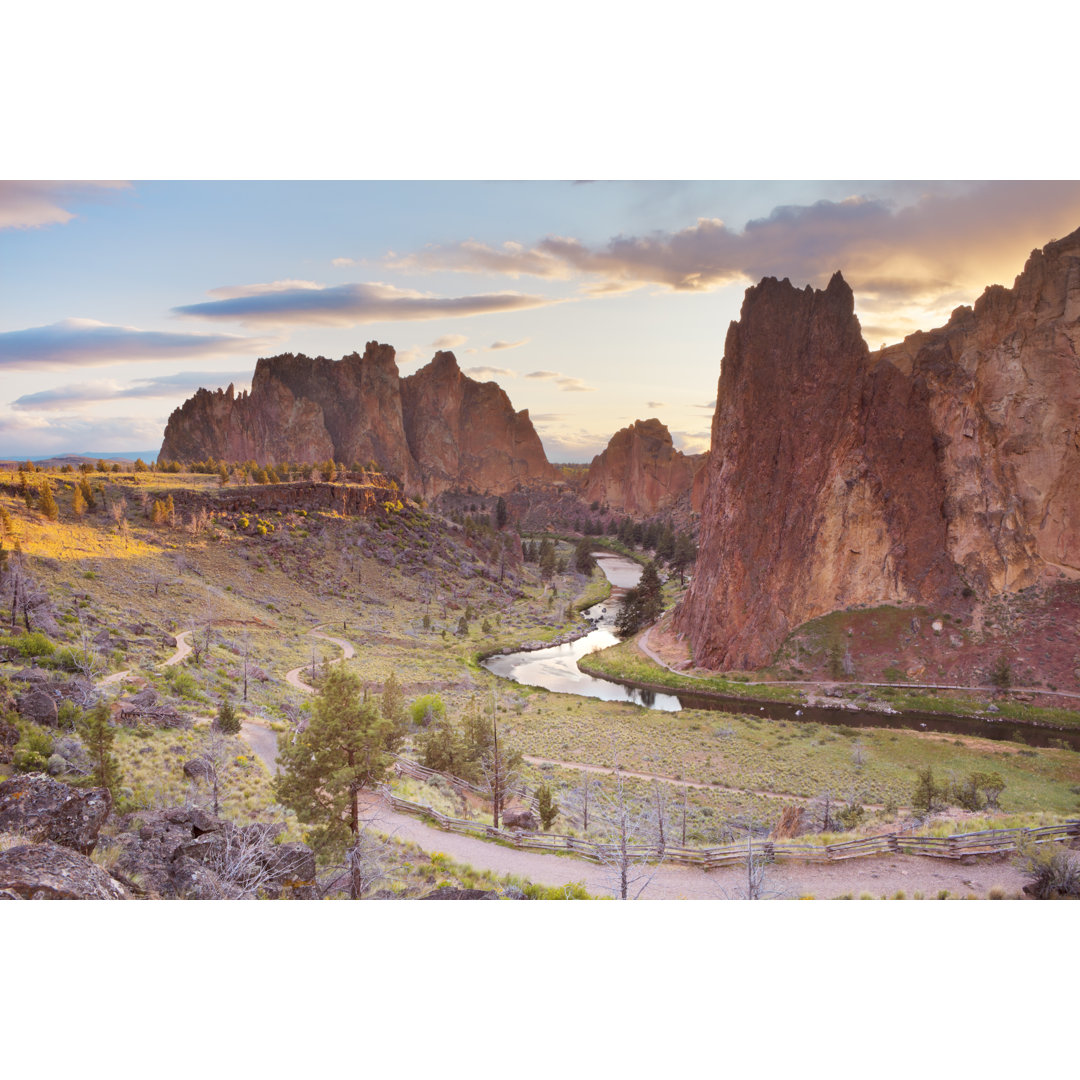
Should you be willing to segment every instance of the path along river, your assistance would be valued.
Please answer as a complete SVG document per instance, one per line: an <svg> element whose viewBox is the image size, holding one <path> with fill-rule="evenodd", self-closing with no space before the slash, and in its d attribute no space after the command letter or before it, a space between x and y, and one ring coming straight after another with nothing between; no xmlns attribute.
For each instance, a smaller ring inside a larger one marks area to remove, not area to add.
<svg viewBox="0 0 1080 1080"><path fill-rule="evenodd" d="M595 559L614 589L609 599L586 610L583 615L593 623L595 629L570 643L535 650L495 655L483 661L483 666L494 674L519 683L556 692L632 703L652 709L673 712L684 708L764 715L774 719L855 727L905 728L920 731L933 731L1021 742L1034 746L1066 745L1080 751L1080 731L1047 727L1004 719L985 717L957 717L931 713L886 713L864 710L834 709L779 702L760 702L735 697L689 692L667 693L596 677L580 670L576 662L585 655L612 646L620 641L613 629L622 593L637 584L642 572L641 566L629 559L604 552L594 552Z"/></svg>

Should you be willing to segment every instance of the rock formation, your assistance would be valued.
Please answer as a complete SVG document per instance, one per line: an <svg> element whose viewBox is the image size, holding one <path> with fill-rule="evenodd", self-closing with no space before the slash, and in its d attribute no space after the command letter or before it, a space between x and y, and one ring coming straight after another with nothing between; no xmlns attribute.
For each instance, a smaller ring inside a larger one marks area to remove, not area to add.
<svg viewBox="0 0 1080 1080"><path fill-rule="evenodd" d="M88 856L97 844L99 831L107 818L112 804L108 791L102 788L78 789L39 774L27 774L0 783L0 832L16 833L36 842L50 842L67 847Z"/></svg>
<svg viewBox="0 0 1080 1080"><path fill-rule="evenodd" d="M592 460L581 497L588 503L595 501L638 518L650 517L691 496L695 475L705 455L686 455L675 449L668 428L657 419L637 420L632 425L617 432L602 453Z"/></svg>
<svg viewBox="0 0 1080 1080"><path fill-rule="evenodd" d="M452 352L438 352L430 363L402 381L402 403L407 441L429 495L446 490L471 488L502 494L533 480L554 481L556 474L547 459L526 409L516 413L506 393L494 382L477 382L462 373Z"/></svg>
<svg viewBox="0 0 1080 1080"><path fill-rule="evenodd" d="M259 463L338 461L346 464L375 462L411 490L430 496L459 485L499 494L529 480L554 480L554 474L526 411L515 412L506 394L494 383L480 383L462 374L452 353L440 351L429 364L404 380L399 378L393 347L369 341L362 357L355 352L339 361L289 354L258 360L250 393L201 389L170 416L159 456L161 460L196 461L212 457L229 461L255 460Z"/></svg>
<svg viewBox="0 0 1080 1080"><path fill-rule="evenodd" d="M45 843L13 847L0 853L0 899L59 900L103 900L127 898L124 889L103 869L86 856L60 845Z"/></svg>
<svg viewBox="0 0 1080 1080"><path fill-rule="evenodd" d="M972 308L958 308L944 328L911 336L901 344L870 355L862 338L849 288L838 273L823 292L768 278L747 291L739 321L728 330L704 488L700 553L692 586L676 617L676 630L689 635L695 662L711 667L750 668L767 663L792 627L834 609L877 603L939 603L967 588L982 597L1020 589L1049 577L1080 578L1080 231L1033 254L1012 289L990 286Z"/></svg>

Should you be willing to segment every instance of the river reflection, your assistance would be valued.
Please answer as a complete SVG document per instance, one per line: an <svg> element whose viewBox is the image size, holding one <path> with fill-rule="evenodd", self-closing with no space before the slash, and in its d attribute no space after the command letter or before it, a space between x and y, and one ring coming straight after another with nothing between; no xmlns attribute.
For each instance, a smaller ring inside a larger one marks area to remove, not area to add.
<svg viewBox="0 0 1080 1080"><path fill-rule="evenodd" d="M606 552L595 552L593 556L614 588L610 598L584 612L596 628L572 643L542 649L491 656L482 665L494 674L525 685L541 687L554 692L590 697L608 701L627 702L662 711L677 712L684 708L758 714L777 720L855 727L905 728L918 731L932 731L981 736L996 740L1021 742L1034 747L1063 746L1080 751L1080 732L1032 725L1002 718L953 716L931 713L911 713L889 715L871 711L830 709L778 702L753 701L683 691L679 695L624 685L585 673L576 666L581 657L620 642L613 629L623 591L637 584L642 572L641 566L632 560Z"/></svg>
<svg viewBox="0 0 1080 1080"><path fill-rule="evenodd" d="M675 712L683 708L677 696L640 688L628 687L589 675L577 668L577 661L585 655L617 644L620 640L614 632L614 625L619 606L621 592L637 584L642 572L641 566L632 560L605 552L595 552L596 561L613 587L613 593L609 599L586 610L585 617L594 623L595 629L573 642L537 650L492 656L483 662L483 666L494 674L525 685L541 687L550 691L591 697L603 700L630 702L654 709Z"/></svg>

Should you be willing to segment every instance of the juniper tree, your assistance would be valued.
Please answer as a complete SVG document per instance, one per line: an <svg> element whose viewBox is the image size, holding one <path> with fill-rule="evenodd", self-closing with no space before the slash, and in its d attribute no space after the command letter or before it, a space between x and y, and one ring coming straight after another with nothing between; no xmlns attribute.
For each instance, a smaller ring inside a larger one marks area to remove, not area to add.
<svg viewBox="0 0 1080 1080"><path fill-rule="evenodd" d="M103 702L85 715L80 725L82 737L92 763L91 777L94 786L107 789L114 801L122 780L118 761L112 752L114 733L109 721L109 709Z"/></svg>
<svg viewBox="0 0 1080 1080"><path fill-rule="evenodd" d="M544 831L549 831L559 814L559 810L549 786L544 782L537 791L538 809L541 822Z"/></svg>
<svg viewBox="0 0 1080 1080"><path fill-rule="evenodd" d="M215 724L216 728L223 733L229 735L237 735L241 730L242 724L228 698L221 700Z"/></svg>
<svg viewBox="0 0 1080 1080"><path fill-rule="evenodd" d="M381 715L374 700L364 700L360 679L339 664L328 671L312 704L311 719L306 729L279 752L280 775L274 783L277 800L296 811L299 821L316 827L311 842L320 849L341 851L360 831L360 791L383 780L391 761L387 747L393 735L393 725Z"/></svg>
<svg viewBox="0 0 1080 1080"><path fill-rule="evenodd" d="M47 478L41 482L39 504L41 511L49 521L58 521L59 511L53 493L51 486Z"/></svg>

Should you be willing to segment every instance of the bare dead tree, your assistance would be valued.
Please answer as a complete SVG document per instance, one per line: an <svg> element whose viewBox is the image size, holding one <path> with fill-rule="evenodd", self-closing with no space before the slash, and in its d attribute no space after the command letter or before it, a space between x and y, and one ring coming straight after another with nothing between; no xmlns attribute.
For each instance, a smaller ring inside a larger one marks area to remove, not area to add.
<svg viewBox="0 0 1080 1080"><path fill-rule="evenodd" d="M202 773L207 785L213 814L218 815L220 808L220 795L225 779L225 769L228 761L232 754L232 748L229 738L211 725L202 741L198 760L203 764Z"/></svg>
<svg viewBox="0 0 1080 1080"><path fill-rule="evenodd" d="M360 900L367 898L379 883L387 879L398 864L392 841L393 832L387 833L382 822L382 815L378 806L374 806L359 817L360 826L354 838L354 843L346 853L345 863L340 872L325 885L321 891L324 896L347 886L351 900Z"/></svg>
<svg viewBox="0 0 1080 1080"><path fill-rule="evenodd" d="M494 828L499 829L501 813L512 791L520 785L519 767L522 759L520 753L509 750L500 740L497 718L497 708L496 689L493 683L492 690L492 728L493 742L489 750L481 757L480 764L484 780L482 787L491 800Z"/></svg>
<svg viewBox="0 0 1080 1080"><path fill-rule="evenodd" d="M648 842L652 834L651 822L653 811L647 804L633 805L627 794L622 773L616 760L613 788L610 792L601 786L598 792L596 816L610 839L597 845L597 853L601 864L608 872L612 893L619 899L637 899L649 885L658 867L657 863L649 864L649 857L656 854Z"/></svg>
<svg viewBox="0 0 1080 1080"><path fill-rule="evenodd" d="M668 809L668 796L663 786L659 780L653 780L653 800L656 816L656 827L659 855L662 859L666 846L666 821Z"/></svg>
<svg viewBox="0 0 1080 1080"><path fill-rule="evenodd" d="M75 611L78 627L78 648L72 650L72 659L79 674L86 680L92 684L99 678L105 669L105 662L101 656L96 650L88 628L85 623L81 606L76 602Z"/></svg>

